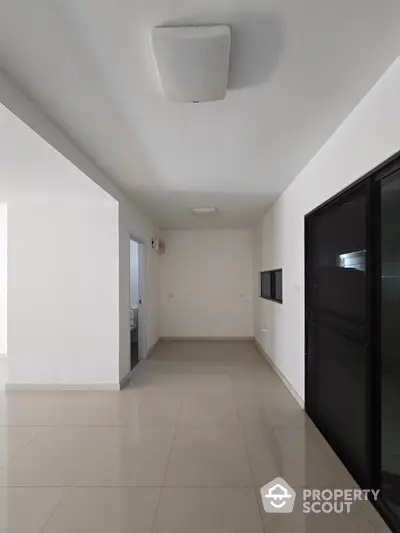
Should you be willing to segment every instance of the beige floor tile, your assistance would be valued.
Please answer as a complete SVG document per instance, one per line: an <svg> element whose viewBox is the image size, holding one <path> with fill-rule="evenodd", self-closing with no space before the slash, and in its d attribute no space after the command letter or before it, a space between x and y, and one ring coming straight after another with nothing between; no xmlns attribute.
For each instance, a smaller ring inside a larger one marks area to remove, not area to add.
<svg viewBox="0 0 400 533"><path fill-rule="evenodd" d="M361 504L350 515L304 515L298 500L295 512L289 515L267 515L261 506L260 487L280 475L295 487L353 488L355 483L335 454L276 375L250 343L178 343L160 343L152 359L141 361L135 370L130 387L120 393L106 392L0 393L0 533L43 533L71 533L89 532L146 533L261 532L262 523L265 533L371 533L387 533L387 528L374 511Z"/></svg>
<svg viewBox="0 0 400 533"><path fill-rule="evenodd" d="M350 512L350 514L338 514L334 513L326 514L303 514L297 517L297 522L291 533L369 533L375 533L374 529L364 516L357 512Z"/></svg>
<svg viewBox="0 0 400 533"><path fill-rule="evenodd" d="M183 396L180 417L179 421L181 425L189 426L206 425L224 426L227 425L239 425L239 419L237 406L233 394L207 394L196 393Z"/></svg>
<svg viewBox="0 0 400 533"><path fill-rule="evenodd" d="M0 488L0 533L40 533L48 520L61 501L67 490L59 488Z"/></svg>
<svg viewBox="0 0 400 533"><path fill-rule="evenodd" d="M363 501L361 504L361 510L364 515L367 519L372 525L379 533L389 533L390 530L383 519L373 506L369 501Z"/></svg>
<svg viewBox="0 0 400 533"><path fill-rule="evenodd" d="M79 425L83 426L90 425L109 425L118 424L121 401L120 393L112 391L62 391L40 392L13 391L8 393L0 411L0 425L19 426L70 426Z"/></svg>
<svg viewBox="0 0 400 533"><path fill-rule="evenodd" d="M161 487L166 471L168 458L170 453L174 429L160 426L149 427L144 425L135 427L107 428L97 428L93 436L93 443L91 455L82 467L80 471L77 483L80 486L146 486Z"/></svg>
<svg viewBox="0 0 400 533"><path fill-rule="evenodd" d="M283 462L281 449L279 443L275 438L272 429L268 429L266 426L244 428L243 432L252 475L253 485L258 488L260 488L273 479L277 477L283 477L283 473L284 469L282 463Z"/></svg>
<svg viewBox="0 0 400 533"><path fill-rule="evenodd" d="M214 363L236 362L247 365L252 364L259 364L263 361L262 357L256 349L252 342L240 342L236 341L232 342L179 342L161 342L152 356L152 360L199 361L210 361Z"/></svg>
<svg viewBox="0 0 400 533"><path fill-rule="evenodd" d="M305 514L301 512L294 512L291 514L268 514L264 512L263 518L264 532L283 533L375 533L375 531L369 522L359 513L346 515L331 513L333 514Z"/></svg>
<svg viewBox="0 0 400 533"><path fill-rule="evenodd" d="M0 469L0 486L82 486L161 486L164 477L174 429L172 428L139 426L131 427L114 427L61 428L44 428L32 442Z"/></svg>
<svg viewBox="0 0 400 533"><path fill-rule="evenodd" d="M242 533L246 532L253 533L262 533L261 519L254 494L251 489L241 488L232 489L200 488L163 488L153 533Z"/></svg>
<svg viewBox="0 0 400 533"><path fill-rule="evenodd" d="M143 390L152 391L156 390L160 392L164 391L173 392L180 394L195 393L195 392L213 394L218 394L224 391L228 394L232 392L232 382L229 376L221 373L182 372L171 373L163 372L153 372L147 369L146 371L139 372L132 377L131 387L136 390Z"/></svg>
<svg viewBox="0 0 400 533"><path fill-rule="evenodd" d="M95 438L91 438L90 428L43 428L31 442L16 455L11 458L0 470L0 486L33 487L66 487L75 485L82 468L90 456L91 450L96 444Z"/></svg>
<svg viewBox="0 0 400 533"><path fill-rule="evenodd" d="M180 395L170 391L143 391L130 388L120 392L107 391L101 392L94 391L80 392L37 392L33 393L21 392L9 393L5 402L0 403L0 426L113 426L142 424L147 425L175 425L178 419L180 404Z"/></svg>
<svg viewBox="0 0 400 533"><path fill-rule="evenodd" d="M183 361L185 360L178 361L156 360L151 359L147 362L146 371L149 371L159 373L165 373L169 374L174 373L209 374L227 374L227 363L214 362L210 361Z"/></svg>
<svg viewBox="0 0 400 533"><path fill-rule="evenodd" d="M178 428L175 433L165 482L167 486L225 486L231 487L238 486L251 486L251 480L250 471L243 438L240 429L232 428L198 427L194 428Z"/></svg>
<svg viewBox="0 0 400 533"><path fill-rule="evenodd" d="M159 497L160 489L150 488L76 488L71 490L45 527L42 533L151 533Z"/></svg>
<svg viewBox="0 0 400 533"><path fill-rule="evenodd" d="M285 387L276 375L265 364L265 366L257 367L237 369L228 371L231 379L234 392L239 399L243 395L245 398L253 396L258 398L262 398L266 400L270 399L275 391L277 395L276 401L279 396L287 398L287 391Z"/></svg>
<svg viewBox="0 0 400 533"><path fill-rule="evenodd" d="M326 457L315 433L310 433L306 428L288 427L249 426L244 428L245 440L255 486L260 487L279 476L284 478L291 486L328 487L341 487L350 488L356 486L354 481L337 458L331 460Z"/></svg>
<svg viewBox="0 0 400 533"><path fill-rule="evenodd" d="M122 425L137 425L160 426L175 426L178 422L181 405L181 395L177 393L165 391L159 392L157 390L151 391L138 391L131 389L127 389L122 392L123 399L121 406L119 420Z"/></svg>
<svg viewBox="0 0 400 533"><path fill-rule="evenodd" d="M10 458L20 451L32 441L39 432L38 428L14 428L0 427L0 467L4 465Z"/></svg>
<svg viewBox="0 0 400 533"><path fill-rule="evenodd" d="M277 392L271 389L268 394L260 395L242 395L237 397L237 402L241 424L246 425L260 425L293 426L305 426L309 421L308 417L300 406L293 398L288 396L286 391L285 396L281 392Z"/></svg>

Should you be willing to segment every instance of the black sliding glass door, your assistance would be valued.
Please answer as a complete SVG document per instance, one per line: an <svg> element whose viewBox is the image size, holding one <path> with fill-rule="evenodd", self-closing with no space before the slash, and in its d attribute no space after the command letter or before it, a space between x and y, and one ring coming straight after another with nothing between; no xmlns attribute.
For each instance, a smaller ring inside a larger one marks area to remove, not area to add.
<svg viewBox="0 0 400 533"><path fill-rule="evenodd" d="M400 521L400 170L380 181L381 225L380 237L381 249L381 388L381 499L390 512Z"/></svg>
<svg viewBox="0 0 400 533"><path fill-rule="evenodd" d="M374 504L393 530L400 533L400 155L397 155L351 187L305 217L306 344L306 410L362 488L381 490L378 499Z"/></svg>
<svg viewBox="0 0 400 533"><path fill-rule="evenodd" d="M306 353L307 374L306 391L307 411L329 442L357 479L367 485L369 478L367 430L368 407L367 402L367 362L368 358L367 323L367 267L366 260L367 238L367 185L361 185L334 202L312 214L306 221L306 336L307 340Z"/></svg>

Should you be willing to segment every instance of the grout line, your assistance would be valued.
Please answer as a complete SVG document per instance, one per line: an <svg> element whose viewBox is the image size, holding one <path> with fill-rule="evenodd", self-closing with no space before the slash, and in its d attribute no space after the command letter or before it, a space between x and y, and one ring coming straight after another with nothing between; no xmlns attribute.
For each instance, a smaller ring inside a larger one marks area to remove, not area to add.
<svg viewBox="0 0 400 533"><path fill-rule="evenodd" d="M0 489L22 489L20 488L36 490L53 488L54 489L134 489L138 488L143 489L169 488L178 489L194 488L207 489L256 489L255 485L180 485L165 485L159 486L161 485L39 485L14 485L10 486L8 485L0 486Z"/></svg>
<svg viewBox="0 0 400 533"><path fill-rule="evenodd" d="M162 487L156 487L160 489L159 490L157 501L153 518L151 525L151 530L150 528L151 533L154 533L155 526L156 524L156 520L159 508L161 497L162 491Z"/></svg>
<svg viewBox="0 0 400 533"><path fill-rule="evenodd" d="M0 429L13 428L34 428L47 429L51 428L58 429L80 429L103 428L112 428L117 429L128 428L147 427L151 427L168 428L175 427L175 424L162 424L134 423L129 424L122 424L118 425L114 424L74 424L42 425L12 425L4 426L0 425Z"/></svg>
<svg viewBox="0 0 400 533"><path fill-rule="evenodd" d="M371 519L373 518L368 515L368 512L364 506L364 505L361 505L359 511L364 519L369 523L376 533L380 533L382 531L383 533L385 526L386 526L388 533L389 531L388 527L386 524L384 520L375 509L370 501L366 501L368 502L362 502L362 504L365 504L364 503L372 507L373 512L377 514L377 520L382 522L381 527L378 528L377 524L375 523L375 519Z"/></svg>
<svg viewBox="0 0 400 533"><path fill-rule="evenodd" d="M258 495L256 498L255 491L255 477L252 470L250 458L244 429L245 429L245 426L241 424L240 412L237 397L234 397L239 421L239 425L244 445L246 456L248 463L249 468L252 482L253 493L256 499L256 503L260 520L260 523L262 531L265 531L264 526L263 517L261 511L260 504L259 506ZM233 381L231 375L230 377L232 384L233 388Z"/></svg>
<svg viewBox="0 0 400 533"><path fill-rule="evenodd" d="M45 522L43 526L39 531L39 533L42 533L45 529L50 521L56 513L61 506L64 501L67 497L72 491L75 487L71 486L72 487L56 487L59 488L66 488L65 492L58 503L59 504L56 504L54 508ZM38 488L40 487L35 487Z"/></svg>
<svg viewBox="0 0 400 533"><path fill-rule="evenodd" d="M0 465L0 470L1 470L12 460L17 457L21 453L38 437L41 432L41 426L30 426L33 427L38 428L38 430L32 438L16 452L11 454L4 463ZM6 426L2 426L6 428L8 427Z"/></svg>
<svg viewBox="0 0 400 533"><path fill-rule="evenodd" d="M165 482L168 471L169 466L176 434L180 421L180 417L183 405L183 399L181 396L180 401L179 409L178 409L176 422L172 436L170 448L166 464L166 466L163 478L161 485L157 503L152 524L151 528L151 532L154 533L159 508L163 489L165 485Z"/></svg>

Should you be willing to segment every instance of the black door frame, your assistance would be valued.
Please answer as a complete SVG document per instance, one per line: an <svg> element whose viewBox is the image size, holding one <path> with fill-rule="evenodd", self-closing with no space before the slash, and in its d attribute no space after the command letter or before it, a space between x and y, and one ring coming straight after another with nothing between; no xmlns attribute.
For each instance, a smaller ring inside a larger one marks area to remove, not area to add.
<svg viewBox="0 0 400 533"><path fill-rule="evenodd" d="M343 201L350 194L361 186L367 186L367 245L366 264L367 286L367 381L365 404L367 416L366 434L367 454L369 466L369 484L363 488L381 489L381 364L382 366L380 321L381 299L381 249L380 220L381 196L380 181L388 177L400 169L400 151L387 160L310 212L305 215L304 247L305 253L305 390L305 411L313 418L311 397L312 387L310 380L311 367L307 349L308 343L308 323L309 295L310 291L308 274L310 247L309 228L314 216L320 213L325 209ZM396 533L400 533L400 524L384 501L378 498L377 502L370 500L386 522ZM348 469L352 471L351 465L345 465Z"/></svg>

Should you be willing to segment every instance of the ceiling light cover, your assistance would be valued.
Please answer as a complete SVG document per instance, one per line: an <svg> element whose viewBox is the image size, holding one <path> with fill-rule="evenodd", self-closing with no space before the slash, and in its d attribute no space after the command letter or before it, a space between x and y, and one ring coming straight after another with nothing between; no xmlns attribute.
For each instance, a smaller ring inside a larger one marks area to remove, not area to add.
<svg viewBox="0 0 400 533"><path fill-rule="evenodd" d="M223 25L216 25L214 26L194 26L160 27L154 28L152 36L153 50L163 91L168 99L179 102L205 102L225 99L228 76L231 35L229 26Z"/></svg>
<svg viewBox="0 0 400 533"><path fill-rule="evenodd" d="M205 216L212 215L217 213L217 208L213 206L207 206L203 207L195 207L191 209L192 213L197 216Z"/></svg>

